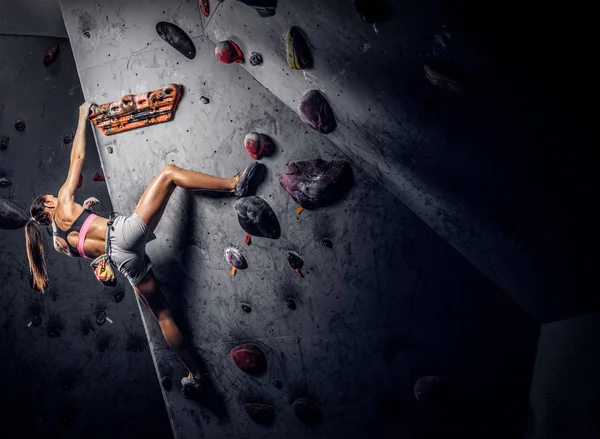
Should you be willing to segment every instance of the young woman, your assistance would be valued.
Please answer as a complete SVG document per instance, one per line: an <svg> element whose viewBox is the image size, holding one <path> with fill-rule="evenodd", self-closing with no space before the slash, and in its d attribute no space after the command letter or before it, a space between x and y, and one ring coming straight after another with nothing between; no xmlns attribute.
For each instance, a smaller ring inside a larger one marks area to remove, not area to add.
<svg viewBox="0 0 600 439"><path fill-rule="evenodd" d="M80 106L78 125L70 157L70 165L67 177L57 196L43 195L36 198L30 208L31 218L25 228L28 258L35 289L45 291L48 279L42 236L39 226L52 226L54 246L57 251L71 257L95 258L107 253L111 265L126 276L139 298L156 317L167 343L177 354L190 373L182 379L182 390L185 397L192 397L201 390L201 381L204 374L188 349L188 343L173 320L153 271L151 263L145 251L146 244L155 239L154 232L161 218L170 197L176 187L187 189L230 192L239 197L248 196L262 176L261 165L255 162L233 178L220 178L168 165L158 174L144 192L133 214L129 216L116 216L110 224L108 219L96 215L76 202L74 198L85 157L86 141L86 123L91 104L87 102Z"/></svg>

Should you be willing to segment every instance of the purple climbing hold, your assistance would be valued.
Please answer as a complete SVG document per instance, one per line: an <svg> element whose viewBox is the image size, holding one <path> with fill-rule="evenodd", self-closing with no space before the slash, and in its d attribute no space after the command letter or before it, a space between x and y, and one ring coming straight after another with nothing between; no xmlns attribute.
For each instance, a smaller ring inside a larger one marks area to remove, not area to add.
<svg viewBox="0 0 600 439"><path fill-rule="evenodd" d="M22 120L17 120L15 123L15 128L16 130L21 132L25 131L26 127L25 122Z"/></svg>
<svg viewBox="0 0 600 439"><path fill-rule="evenodd" d="M225 251L225 258L230 265L238 269L246 269L248 266L247 262L244 256L237 249L233 248L227 248Z"/></svg>
<svg viewBox="0 0 600 439"><path fill-rule="evenodd" d="M344 161L334 161L328 162L321 159L299 161L290 163L287 167L285 173L281 176L280 181L281 185L299 205L306 209L313 209L325 206L336 201L345 193L349 186L351 181L351 169L349 164Z"/></svg>
<svg viewBox="0 0 600 439"><path fill-rule="evenodd" d="M249 234L256 236L274 239L279 238L281 231L279 222L271 206L264 200L257 196L251 196L249 197L241 198L235 203L234 207L237 213L240 226Z"/></svg>
<svg viewBox="0 0 600 439"><path fill-rule="evenodd" d="M23 211L11 202L7 200L0 198L0 229L4 229L11 230L20 229L26 225L29 218Z"/></svg>
<svg viewBox="0 0 600 439"><path fill-rule="evenodd" d="M3 151L7 149L9 145L10 141L10 137L6 136L2 136L1 138L0 145L0 151Z"/></svg>
<svg viewBox="0 0 600 439"><path fill-rule="evenodd" d="M305 423L310 426L317 426L321 424L323 417L322 410L315 403L311 401L307 398L298 398L292 405L292 411L299 419Z"/></svg>
<svg viewBox="0 0 600 439"><path fill-rule="evenodd" d="M243 406L245 412L257 423L261 425L269 425L273 423L275 419L275 412L274 407L270 405L253 403L248 403Z"/></svg>
<svg viewBox="0 0 600 439"><path fill-rule="evenodd" d="M331 106L323 94L315 89L305 94L300 103L298 112L302 121L314 129L324 134L332 133L336 127L336 121Z"/></svg>
<svg viewBox="0 0 600 439"><path fill-rule="evenodd" d="M246 344L235 348L231 352L231 358L234 364L242 371L249 374L260 374L266 369L266 358L264 353L257 345L251 344Z"/></svg>
<svg viewBox="0 0 600 439"><path fill-rule="evenodd" d="M256 160L260 160L264 156L268 156L272 154L274 149L274 145L272 139L268 136L261 133L252 132L247 134L244 140L244 145L247 151L252 158Z"/></svg>
<svg viewBox="0 0 600 439"><path fill-rule="evenodd" d="M58 43L55 43L46 51L44 57L43 62L46 67L50 65L57 59L60 52L60 47Z"/></svg>

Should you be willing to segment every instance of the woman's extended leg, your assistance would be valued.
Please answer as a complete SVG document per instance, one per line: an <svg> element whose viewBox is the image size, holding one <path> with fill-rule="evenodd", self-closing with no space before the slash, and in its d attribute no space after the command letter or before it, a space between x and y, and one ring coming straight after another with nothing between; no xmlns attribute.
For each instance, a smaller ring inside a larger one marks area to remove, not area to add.
<svg viewBox="0 0 600 439"><path fill-rule="evenodd" d="M141 282L133 287L136 293L140 299L153 314L156 318L162 331L164 337L168 344L175 352L194 378L200 378L203 373L191 354L188 348L188 342L182 334L174 321L165 301L161 289L151 269Z"/></svg>

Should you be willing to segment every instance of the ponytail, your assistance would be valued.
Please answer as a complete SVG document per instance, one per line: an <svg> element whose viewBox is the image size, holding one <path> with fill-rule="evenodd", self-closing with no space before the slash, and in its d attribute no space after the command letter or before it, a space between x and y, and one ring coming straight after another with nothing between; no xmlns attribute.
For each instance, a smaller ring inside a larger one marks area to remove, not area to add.
<svg viewBox="0 0 600 439"><path fill-rule="evenodd" d="M48 281L47 270L42 235L39 227L32 218L27 223L25 229L27 256L28 256L29 266L33 277L32 286L35 290L43 292L46 289Z"/></svg>

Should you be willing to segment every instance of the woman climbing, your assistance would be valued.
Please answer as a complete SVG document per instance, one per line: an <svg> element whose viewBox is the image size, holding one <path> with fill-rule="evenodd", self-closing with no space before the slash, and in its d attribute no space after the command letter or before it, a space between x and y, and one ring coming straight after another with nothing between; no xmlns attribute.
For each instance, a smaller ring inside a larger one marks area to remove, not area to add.
<svg viewBox="0 0 600 439"><path fill-rule="evenodd" d="M33 277L34 288L42 292L47 288L48 278L42 236L39 226L52 226L54 246L57 251L72 257L77 257L105 259L110 267L114 267L127 277L138 297L155 316L167 342L189 371L189 376L182 378L182 391L185 397L197 396L201 389L202 379L205 375L190 353L188 342L174 322L152 268L151 262L145 251L146 244L156 238L154 232L161 218L170 197L176 187L195 190L230 192L239 197L248 196L262 177L261 166L255 161L239 174L231 178L221 178L168 165L157 175L142 195L133 214L129 216L118 215L110 220L99 216L75 202L75 194L85 158L86 142L86 122L91 104L87 101L79 108L79 120L70 157L70 165L66 180L56 196L42 195L36 198L30 208L31 218L25 228L28 260Z"/></svg>

